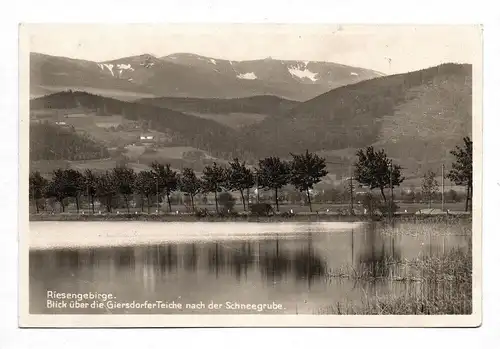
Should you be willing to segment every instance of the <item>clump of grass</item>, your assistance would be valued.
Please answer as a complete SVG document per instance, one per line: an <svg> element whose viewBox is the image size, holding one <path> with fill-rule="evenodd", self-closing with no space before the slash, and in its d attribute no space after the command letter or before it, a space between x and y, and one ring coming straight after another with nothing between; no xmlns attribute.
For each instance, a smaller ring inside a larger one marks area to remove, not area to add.
<svg viewBox="0 0 500 349"><path fill-rule="evenodd" d="M439 257L431 256L400 263L382 264L385 271L396 266L403 266L404 273L398 275L394 272L390 272L385 276L377 277L389 281L407 281L403 290L397 294L368 296L365 292L365 298L359 303L347 302L340 302L319 310L319 314L403 315L423 315L472 314L472 252L470 248L466 251L454 249ZM348 277L373 283L378 278L367 272L346 273L343 277ZM341 273L335 276L341 277Z"/></svg>

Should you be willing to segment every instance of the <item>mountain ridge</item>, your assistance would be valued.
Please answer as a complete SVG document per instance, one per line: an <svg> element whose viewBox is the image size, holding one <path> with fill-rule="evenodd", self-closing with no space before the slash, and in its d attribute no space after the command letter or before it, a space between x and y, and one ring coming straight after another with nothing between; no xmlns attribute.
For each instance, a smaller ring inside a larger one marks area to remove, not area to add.
<svg viewBox="0 0 500 349"><path fill-rule="evenodd" d="M144 54L97 62L31 52L30 75L32 96L39 96L40 91L46 90L55 92L67 89L100 89L109 96L117 97L120 91L147 94L152 97L238 98L259 95L274 95L289 99L303 101L337 87L380 76L381 73L362 68L348 66L330 62L324 62L264 59L249 61L234 61L218 59L192 54L173 54L159 58L150 54Z"/></svg>
<svg viewBox="0 0 500 349"><path fill-rule="evenodd" d="M280 113L278 107L284 100L278 97L266 96L257 96L238 99L210 100L191 98L157 98L141 100L131 103L95 96L96 104L109 105L114 114L124 114L126 119L153 120L151 130L175 135L181 142L165 144L168 148L177 144L194 147L218 158L227 159L237 156L250 162L269 155L287 157L292 153L299 153L308 150L319 154L331 162L340 162L342 169L354 160L356 149L372 146L385 149L389 156L399 163L411 173L434 168L442 163L451 161L449 151L461 143L462 138L471 134L472 126L472 65L450 63L413 72L381 77L337 88L304 102L288 101ZM257 112L265 116L249 124L235 128L227 127L222 117L236 117L234 112L239 113ZM198 113L213 113L208 121ZM169 130L173 121L175 129ZM37 109L34 103L31 110ZM59 99L57 95L49 98ZM113 107L118 103L120 107ZM96 107L90 104L91 109Z"/></svg>

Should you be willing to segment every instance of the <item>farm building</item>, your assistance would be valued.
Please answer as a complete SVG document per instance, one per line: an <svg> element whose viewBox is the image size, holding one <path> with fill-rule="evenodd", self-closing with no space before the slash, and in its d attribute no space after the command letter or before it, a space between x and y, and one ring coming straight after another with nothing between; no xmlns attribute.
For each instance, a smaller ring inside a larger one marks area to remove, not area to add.
<svg viewBox="0 0 500 349"><path fill-rule="evenodd" d="M148 134L144 135L141 135L139 138L139 142L144 145L149 144L154 144L152 143L156 142L156 137L152 135Z"/></svg>

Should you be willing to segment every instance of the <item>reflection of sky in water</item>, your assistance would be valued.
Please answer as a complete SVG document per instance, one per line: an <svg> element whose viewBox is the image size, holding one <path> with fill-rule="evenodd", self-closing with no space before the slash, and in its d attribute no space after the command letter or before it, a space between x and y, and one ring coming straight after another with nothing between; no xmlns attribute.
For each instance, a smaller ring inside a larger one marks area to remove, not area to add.
<svg viewBox="0 0 500 349"><path fill-rule="evenodd" d="M469 236L435 236L427 234L420 236L407 236L399 234L393 237L380 233L386 231L369 223L356 229L333 233L308 231L283 238L280 234L268 234L262 239L208 241L204 242L176 242L145 246L111 247L34 251L30 252L30 278L31 312L44 312L46 290L55 290L61 292L111 292L120 300L126 301L157 300L182 300L186 302L234 301L252 303L262 303L275 301L284 305L287 313L311 313L317 309L343 300L356 301L374 294L397 293L401 285L391 285L385 281L372 285L362 285L351 280L331 279L325 275L343 266L367 272L376 277L386 276L387 269L379 266L388 257L398 260L405 258L411 259L420 255L439 254L453 247L467 247Z"/></svg>

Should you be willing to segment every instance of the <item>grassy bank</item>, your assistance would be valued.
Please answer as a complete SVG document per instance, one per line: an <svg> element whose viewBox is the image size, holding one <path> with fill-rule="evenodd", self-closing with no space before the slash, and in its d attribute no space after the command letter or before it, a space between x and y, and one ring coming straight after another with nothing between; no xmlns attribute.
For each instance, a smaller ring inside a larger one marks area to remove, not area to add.
<svg viewBox="0 0 500 349"><path fill-rule="evenodd" d="M149 221L172 222L197 222L201 221L214 222L231 222L235 221L252 222L314 222L318 221L323 222L334 222L338 221L343 222L375 221L389 221L385 218L381 217L370 218L372 217L361 215L341 215L333 213L307 213L304 212L295 214L285 213L266 216L259 216L248 214L239 213L229 214L214 214L204 215L188 214L184 213L180 214L147 214L143 213L133 214L95 214L91 215L87 214L66 213L48 214L30 214L29 221ZM433 216L417 215L395 215L392 220L402 222L443 222L470 221L470 216L456 215Z"/></svg>
<svg viewBox="0 0 500 349"><path fill-rule="evenodd" d="M366 288L377 282L403 283L404 292L397 295L367 296L359 303L341 302L319 310L320 314L398 315L421 315L472 314L472 253L470 245L468 251L452 250L439 257L425 257L409 261L397 261L388 259L369 265L362 265L357 270L345 268L330 273L328 277L335 278L353 279L362 284Z"/></svg>

